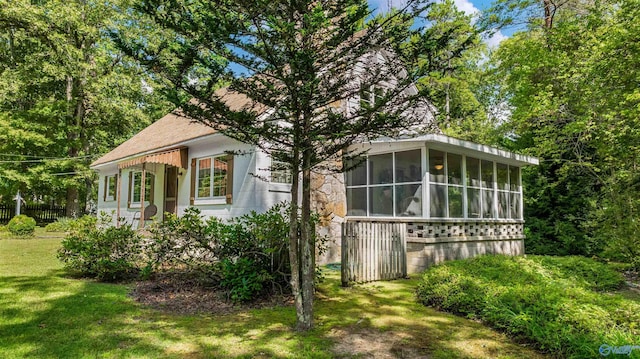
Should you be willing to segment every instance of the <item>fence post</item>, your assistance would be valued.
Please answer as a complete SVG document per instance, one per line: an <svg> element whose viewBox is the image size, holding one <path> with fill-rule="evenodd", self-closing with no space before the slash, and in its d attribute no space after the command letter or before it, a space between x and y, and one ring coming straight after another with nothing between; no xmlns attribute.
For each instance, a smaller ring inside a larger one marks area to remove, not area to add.
<svg viewBox="0 0 640 359"><path fill-rule="evenodd" d="M348 222L344 222L341 224L342 230L341 237L341 277L342 287L348 287L348 268L349 258L348 253L349 247L347 242L348 240Z"/></svg>

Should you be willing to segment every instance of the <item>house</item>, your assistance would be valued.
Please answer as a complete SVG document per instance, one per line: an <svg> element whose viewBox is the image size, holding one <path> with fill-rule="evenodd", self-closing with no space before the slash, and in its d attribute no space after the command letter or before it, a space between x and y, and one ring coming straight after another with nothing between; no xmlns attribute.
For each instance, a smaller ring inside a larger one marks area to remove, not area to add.
<svg viewBox="0 0 640 359"><path fill-rule="evenodd" d="M315 172L312 177L312 202L321 219L319 233L330 238L329 248L324 258L319 258L319 262L340 261L341 224L345 222L406 222L409 271L418 271L433 263L448 259L461 258L486 253L523 254L523 195L521 183L521 166L538 164L537 159L474 143L444 136L437 128L429 103L412 108L408 116L420 116L420 124L397 138L383 138L353 145L351 149L366 152L356 168L345 174ZM242 143L175 112L160 119L93 163L90 167L100 173L98 211L115 212L114 225L121 219L139 226L144 226L146 208L153 208L160 220L165 212L181 215L188 206L197 206L204 215L228 219L254 211L261 212L282 201L289 200L291 174L257 147ZM238 109L247 106L255 106L245 95L222 89L227 106ZM365 100L361 91L360 96L337 106L347 111ZM268 108L262 108L263 114L268 114Z"/></svg>
<svg viewBox="0 0 640 359"><path fill-rule="evenodd" d="M396 139L385 138L352 146L368 152L359 166L345 174L314 174L312 186L315 209L321 213L321 233L329 236L332 242L324 262L339 261L341 223L347 221L406 222L408 230L409 271L417 271L435 262L485 253L523 254L523 196L521 182L521 166L538 164L537 159L439 134L427 134ZM93 163L91 167L99 173L98 211L115 212L114 225L120 217L127 222L143 226L145 207L156 205L159 219L166 213L182 214L189 206L197 206L204 215L228 219L254 211L264 211L275 204L289 199L291 173L273 164L268 155L249 145L241 143L179 114L171 113L160 119ZM143 217L134 222L135 215Z"/></svg>

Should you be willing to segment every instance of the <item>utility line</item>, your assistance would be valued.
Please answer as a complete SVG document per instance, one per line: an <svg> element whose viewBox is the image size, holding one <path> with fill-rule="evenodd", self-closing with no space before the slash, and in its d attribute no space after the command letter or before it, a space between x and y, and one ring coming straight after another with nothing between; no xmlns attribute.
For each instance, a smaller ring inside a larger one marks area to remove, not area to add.
<svg viewBox="0 0 640 359"><path fill-rule="evenodd" d="M23 155L12 153L0 153L0 156L15 157L39 158L46 159L53 159L68 158L66 157L59 157L39 156L27 155ZM80 158L91 157L98 156L96 155L84 155L86 156L70 157L73 158Z"/></svg>

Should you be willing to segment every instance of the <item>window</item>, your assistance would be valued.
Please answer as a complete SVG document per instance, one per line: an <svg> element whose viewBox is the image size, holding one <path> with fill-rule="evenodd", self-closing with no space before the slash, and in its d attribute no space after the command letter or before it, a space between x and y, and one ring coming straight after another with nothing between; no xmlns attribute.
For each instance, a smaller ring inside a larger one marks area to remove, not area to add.
<svg viewBox="0 0 640 359"><path fill-rule="evenodd" d="M287 163L275 160L272 159L271 164L271 182L273 183L292 184L292 172L290 168Z"/></svg>
<svg viewBox="0 0 640 359"><path fill-rule="evenodd" d="M130 183L130 193L129 205L140 204L141 200L141 192L142 172L131 172L130 175L131 182ZM145 202L153 203L153 193L155 178L153 174L147 172L145 175Z"/></svg>
<svg viewBox="0 0 640 359"><path fill-rule="evenodd" d="M427 170L425 194L429 196L429 218L510 219L522 219L522 199L519 167L483 159L427 148ZM423 186L422 150L413 150L371 155L353 161L346 175L347 216L422 217Z"/></svg>
<svg viewBox="0 0 640 359"><path fill-rule="evenodd" d="M347 214L354 216L422 216L422 177L423 173L421 161L421 150L413 150L375 155L371 155L366 158L354 159L358 164L347 173Z"/></svg>
<svg viewBox="0 0 640 359"><path fill-rule="evenodd" d="M196 191L197 199L210 199L218 197L225 197L227 194L227 187L229 168L229 156L225 155L218 156L202 158L197 160L197 181L196 179L197 186Z"/></svg>
<svg viewBox="0 0 640 359"><path fill-rule="evenodd" d="M384 91L382 87L375 85L366 86L361 89L360 94L360 107L370 107L375 105L375 103L384 97Z"/></svg>
<svg viewBox="0 0 640 359"><path fill-rule="evenodd" d="M106 201L112 201L116 200L117 182L117 176L113 175L115 176L105 176L104 195L103 200Z"/></svg>

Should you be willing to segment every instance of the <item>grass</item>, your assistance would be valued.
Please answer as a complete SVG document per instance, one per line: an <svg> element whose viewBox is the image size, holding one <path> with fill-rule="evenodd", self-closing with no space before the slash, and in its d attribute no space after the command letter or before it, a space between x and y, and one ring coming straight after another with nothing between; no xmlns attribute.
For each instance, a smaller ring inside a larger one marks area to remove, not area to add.
<svg viewBox="0 0 640 359"><path fill-rule="evenodd" d="M425 273L418 291L420 300L426 304L468 317L476 318L519 339L528 341L537 347L560 357L575 358L598 357L600 345L607 344L615 346L640 345L640 295L628 289L619 290L624 282L622 275L606 265L583 257L560 257L536 256L522 257L486 256L464 261L451 262L432 268ZM629 357L640 358L640 350L634 350Z"/></svg>
<svg viewBox="0 0 640 359"><path fill-rule="evenodd" d="M419 279L383 282L346 288L339 287L339 272L329 271L325 282L320 285L316 307L316 328L308 333L300 334L291 330L296 315L292 307L244 310L228 315L173 315L142 307L127 296L129 286L106 284L66 277L54 255L61 239L36 237L31 239L0 239L0 358L220 358L233 357L256 358L309 358L364 357L383 350L397 357L464 358L543 358L541 354L512 342L503 334L491 330L473 321L437 311L417 303L413 294Z"/></svg>

